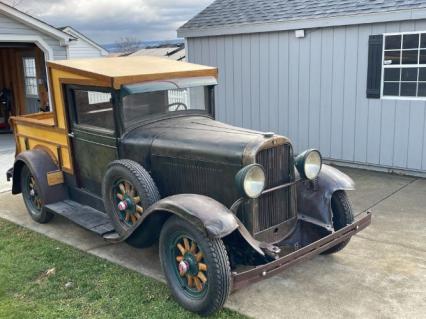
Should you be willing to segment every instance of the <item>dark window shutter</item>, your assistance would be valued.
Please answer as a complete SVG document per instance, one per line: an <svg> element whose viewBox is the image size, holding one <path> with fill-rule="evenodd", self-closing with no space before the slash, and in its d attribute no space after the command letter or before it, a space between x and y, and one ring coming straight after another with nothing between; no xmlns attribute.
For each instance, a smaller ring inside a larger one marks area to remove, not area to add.
<svg viewBox="0 0 426 319"><path fill-rule="evenodd" d="M368 66L367 79L367 98L380 98L381 80L382 59L383 51L383 35L371 35L369 38Z"/></svg>

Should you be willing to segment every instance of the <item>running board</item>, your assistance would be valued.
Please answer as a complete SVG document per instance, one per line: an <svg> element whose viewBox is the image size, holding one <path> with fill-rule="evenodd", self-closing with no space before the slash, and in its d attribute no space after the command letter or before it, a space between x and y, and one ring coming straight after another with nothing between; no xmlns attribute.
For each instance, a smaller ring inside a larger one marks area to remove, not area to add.
<svg viewBox="0 0 426 319"><path fill-rule="evenodd" d="M91 207L82 205L74 201L70 200L65 200L52 204L46 205L45 208L49 211L55 214L60 215L68 219L78 225L99 235L103 236L103 235L115 232L115 230L111 222L109 217L105 214Z"/></svg>

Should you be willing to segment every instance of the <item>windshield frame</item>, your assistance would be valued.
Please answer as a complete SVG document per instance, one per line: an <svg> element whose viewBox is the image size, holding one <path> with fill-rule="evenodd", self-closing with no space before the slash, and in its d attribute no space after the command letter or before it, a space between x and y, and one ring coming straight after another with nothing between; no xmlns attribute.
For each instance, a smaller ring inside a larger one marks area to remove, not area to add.
<svg viewBox="0 0 426 319"><path fill-rule="evenodd" d="M199 115L214 118L215 116L214 88L217 84L217 79L214 77L196 77L194 78L185 78L165 80L153 81L127 85L123 85L120 90L117 91L119 97L118 102L118 106L120 117L120 129L123 133L146 124L165 119L170 118L194 115ZM205 98L206 110L195 109L174 111L173 112L161 113L149 115L142 119L133 123L126 125L124 113L123 99L127 96L135 94L145 93L168 90L192 88L193 87L205 87L206 93Z"/></svg>

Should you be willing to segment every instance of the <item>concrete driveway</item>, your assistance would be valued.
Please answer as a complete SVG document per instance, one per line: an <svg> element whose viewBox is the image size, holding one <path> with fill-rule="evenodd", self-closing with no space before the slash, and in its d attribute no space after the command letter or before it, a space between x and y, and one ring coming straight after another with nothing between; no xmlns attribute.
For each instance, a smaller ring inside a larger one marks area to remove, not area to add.
<svg viewBox="0 0 426 319"><path fill-rule="evenodd" d="M426 306L426 180L351 169L342 169L355 179L358 189L350 194L356 213L370 209L373 213L372 225L354 238L345 250L333 256L319 256L305 263L294 267L274 277L235 293L230 298L226 306L249 316L259 318L425 318ZM56 217L49 225L40 225L33 222L27 215L21 196L13 196L3 189L0 193L0 217L21 225L100 257L163 281L157 254L158 247L139 251L124 244L111 245L91 233L80 228L62 218ZM0 143L0 164L2 169L12 164L3 162L13 157L13 153L6 156ZM10 187L10 184L2 183L3 187ZM0 181L5 177L1 170Z"/></svg>
<svg viewBox="0 0 426 319"><path fill-rule="evenodd" d="M4 191L11 188L11 184L6 181L6 171L13 165L13 161L15 152L15 144L14 140L13 135L9 134L0 134L0 192Z"/></svg>

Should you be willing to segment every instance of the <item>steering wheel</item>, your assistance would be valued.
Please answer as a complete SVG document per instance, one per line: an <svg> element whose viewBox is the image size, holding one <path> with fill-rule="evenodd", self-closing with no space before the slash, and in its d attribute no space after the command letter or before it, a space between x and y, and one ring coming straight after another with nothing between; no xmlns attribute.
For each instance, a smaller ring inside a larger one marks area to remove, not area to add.
<svg viewBox="0 0 426 319"><path fill-rule="evenodd" d="M170 108L174 106L176 106L174 110L174 111L178 111L178 110L181 106L185 109L183 110L188 110L188 108L186 104L182 102L174 102L176 103L172 103L168 105L168 108Z"/></svg>

